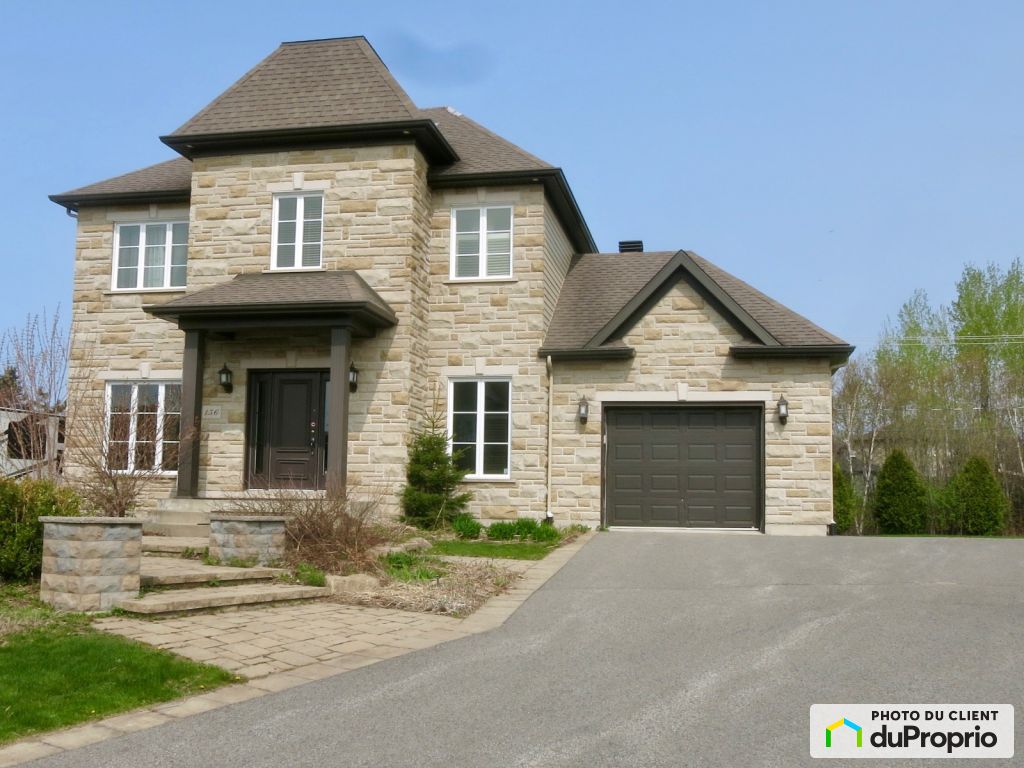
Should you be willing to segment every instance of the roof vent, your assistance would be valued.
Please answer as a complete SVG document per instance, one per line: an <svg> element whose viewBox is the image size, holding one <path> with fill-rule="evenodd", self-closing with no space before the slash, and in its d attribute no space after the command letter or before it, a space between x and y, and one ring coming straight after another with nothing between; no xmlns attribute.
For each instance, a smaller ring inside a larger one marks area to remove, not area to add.
<svg viewBox="0 0 1024 768"><path fill-rule="evenodd" d="M626 240L622 241L619 241L619 253L644 252L644 245L642 240Z"/></svg>

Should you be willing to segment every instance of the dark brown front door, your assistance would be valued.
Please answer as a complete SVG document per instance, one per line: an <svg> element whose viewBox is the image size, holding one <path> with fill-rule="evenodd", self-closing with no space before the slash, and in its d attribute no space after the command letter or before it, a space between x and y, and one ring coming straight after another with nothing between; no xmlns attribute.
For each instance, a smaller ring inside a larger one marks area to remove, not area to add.
<svg viewBox="0 0 1024 768"><path fill-rule="evenodd" d="M606 420L605 499L608 525L755 529L759 527L761 501L761 410L750 407L693 406L689 407L633 407L607 408Z"/></svg>
<svg viewBox="0 0 1024 768"><path fill-rule="evenodd" d="M249 372L249 381L247 445L248 457L248 488L323 489L326 449L325 420L325 394L328 371L288 371Z"/></svg>

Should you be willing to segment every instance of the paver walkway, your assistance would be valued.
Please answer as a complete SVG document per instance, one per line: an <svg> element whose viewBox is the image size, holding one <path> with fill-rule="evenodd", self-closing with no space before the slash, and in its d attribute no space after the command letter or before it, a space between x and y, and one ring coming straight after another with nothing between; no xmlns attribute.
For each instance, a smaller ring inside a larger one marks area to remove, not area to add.
<svg viewBox="0 0 1024 768"><path fill-rule="evenodd" d="M388 658L466 635L461 619L393 610L317 602L266 608L247 609L229 613L191 615L157 621L118 617L99 619L93 624L96 628L165 649L194 660L222 667L250 679L262 678L273 673L324 664L336 673L339 659L346 659L344 666L354 668L362 662Z"/></svg>

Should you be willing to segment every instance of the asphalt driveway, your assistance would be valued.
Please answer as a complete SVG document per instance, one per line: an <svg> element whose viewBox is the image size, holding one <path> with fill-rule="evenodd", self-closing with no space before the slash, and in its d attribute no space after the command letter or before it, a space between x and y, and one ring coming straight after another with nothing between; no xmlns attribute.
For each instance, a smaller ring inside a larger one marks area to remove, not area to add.
<svg viewBox="0 0 1024 768"><path fill-rule="evenodd" d="M37 763L46 766L229 768L360 766L794 766L814 763L807 754L808 708L816 702L1009 703L1024 715L1024 540L851 539L793 539L744 535L611 532L599 535L500 628L336 677L74 751Z"/></svg>

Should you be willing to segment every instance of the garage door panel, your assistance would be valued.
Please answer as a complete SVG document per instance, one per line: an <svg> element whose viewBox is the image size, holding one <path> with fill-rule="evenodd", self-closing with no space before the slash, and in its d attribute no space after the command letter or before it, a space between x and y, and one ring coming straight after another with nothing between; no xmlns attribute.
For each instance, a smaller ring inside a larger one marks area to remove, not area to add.
<svg viewBox="0 0 1024 768"><path fill-rule="evenodd" d="M657 407L646 408L615 407L607 409L606 498L609 525L753 528L759 520L761 479L760 448L761 409L745 407Z"/></svg>

